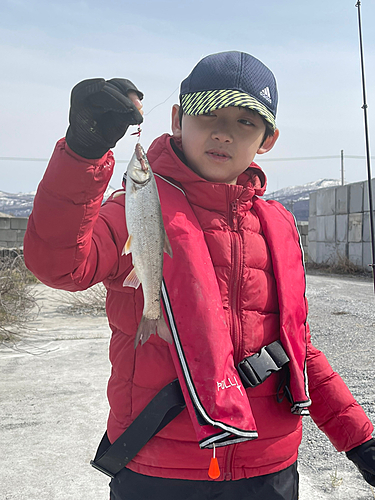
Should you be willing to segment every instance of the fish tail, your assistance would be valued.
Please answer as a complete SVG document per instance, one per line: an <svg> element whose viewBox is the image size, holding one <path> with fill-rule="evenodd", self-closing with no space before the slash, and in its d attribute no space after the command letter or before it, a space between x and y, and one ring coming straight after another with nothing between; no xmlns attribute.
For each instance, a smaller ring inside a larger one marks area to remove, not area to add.
<svg viewBox="0 0 375 500"><path fill-rule="evenodd" d="M163 316L161 316L161 318L157 320L157 332L160 338L161 338L167 342L167 343L171 344L173 343L173 339L170 331L165 321Z"/></svg>
<svg viewBox="0 0 375 500"><path fill-rule="evenodd" d="M150 338L151 334L155 334L156 332L156 328L157 320L152 319L148 319L144 316L142 316L142 317L137 330L135 339L134 348L136 349L137 346L140 341L142 345Z"/></svg>
<svg viewBox="0 0 375 500"><path fill-rule="evenodd" d="M163 317L156 319L149 319L144 316L142 316L140 323L137 330L135 339L134 348L136 349L139 342L143 345L150 337L152 333L153 334L158 333L159 337L171 344L173 342L171 334Z"/></svg>

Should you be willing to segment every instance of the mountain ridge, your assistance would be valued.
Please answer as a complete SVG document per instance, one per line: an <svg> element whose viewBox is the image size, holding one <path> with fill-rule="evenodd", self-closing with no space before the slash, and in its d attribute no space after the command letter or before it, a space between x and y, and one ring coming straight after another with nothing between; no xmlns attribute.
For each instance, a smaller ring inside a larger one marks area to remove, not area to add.
<svg viewBox="0 0 375 500"><path fill-rule="evenodd" d="M9 193L0 191L0 213L10 216L19 217L29 217L33 207L33 202L35 197L36 191L32 191L27 193ZM106 190L104 196L105 201L116 189L109 185Z"/></svg>
<svg viewBox="0 0 375 500"><path fill-rule="evenodd" d="M278 201L286 208L293 213L298 221L308 221L309 211L309 194L321 189L335 187L341 185L341 181L337 179L317 179L319 180L302 185L286 187L270 193L265 192L264 199L272 199Z"/></svg>
<svg viewBox="0 0 375 500"><path fill-rule="evenodd" d="M293 212L297 220L308 220L308 216L309 194L317 190L340 185L342 183L337 179L319 179L319 180L302 185L286 187L264 195L264 199L273 199L280 202L289 210ZM23 217L28 217L32 211L33 203L36 191L32 191L27 193L9 193L0 191L0 212L8 216ZM116 189L109 185L104 196L104 200L108 198Z"/></svg>

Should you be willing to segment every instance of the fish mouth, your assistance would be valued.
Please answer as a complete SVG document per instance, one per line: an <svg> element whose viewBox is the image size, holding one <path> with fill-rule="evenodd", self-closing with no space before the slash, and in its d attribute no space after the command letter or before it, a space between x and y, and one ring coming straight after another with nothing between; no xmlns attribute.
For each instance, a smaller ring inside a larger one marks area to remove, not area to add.
<svg viewBox="0 0 375 500"><path fill-rule="evenodd" d="M134 184L141 185L139 186L147 184L149 180L149 178L148 178L143 181L136 179L132 177L130 177Z"/></svg>
<svg viewBox="0 0 375 500"><path fill-rule="evenodd" d="M137 143L135 149L135 151L137 159L139 162L143 171L146 172L148 171L148 167L145 160L146 160L146 156L144 151L142 147L139 143Z"/></svg>

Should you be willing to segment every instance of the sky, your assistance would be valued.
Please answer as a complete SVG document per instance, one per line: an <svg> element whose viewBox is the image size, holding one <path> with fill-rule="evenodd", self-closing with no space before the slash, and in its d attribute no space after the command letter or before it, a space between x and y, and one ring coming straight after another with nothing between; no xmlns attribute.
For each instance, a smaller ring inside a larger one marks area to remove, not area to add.
<svg viewBox="0 0 375 500"><path fill-rule="evenodd" d="M11 193L35 191L57 140L64 136L68 125L70 91L75 84L86 78L102 77L106 79L121 77L131 79L144 93L144 119L141 143L146 149L157 136L170 131L171 106L178 102L178 86L201 58L211 53L232 50L248 52L259 59L274 72L278 84L279 98L277 121L281 136L272 151L255 159L268 177L268 193L285 187L303 184L324 178L341 179L340 151L344 151L345 182L355 182L367 179L366 161L345 156L365 156L364 124L358 28L358 11L353 0L282 0L238 0L234 3L221 0L165 0L73 1L1 0L0 9L0 191ZM361 7L370 141L375 122L375 0L362 0ZM132 154L136 140L128 134L136 130L131 129L114 149L117 164L110 185L120 188L122 175ZM330 159L298 160L294 158L337 156ZM4 159L8 157L38 159L43 161L26 161Z"/></svg>

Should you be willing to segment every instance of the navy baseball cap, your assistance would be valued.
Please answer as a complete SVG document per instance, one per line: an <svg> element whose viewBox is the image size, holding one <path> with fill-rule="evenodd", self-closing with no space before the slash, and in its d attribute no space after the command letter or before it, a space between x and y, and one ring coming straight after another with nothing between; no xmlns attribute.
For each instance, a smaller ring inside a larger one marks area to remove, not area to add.
<svg viewBox="0 0 375 500"><path fill-rule="evenodd" d="M259 113L271 126L274 131L276 127L276 116L278 97L276 81L272 72L259 60L247 53L236 51L229 51L206 56L195 66L189 76L180 85L180 102L184 113L190 115L198 115L205 114L216 109L232 106L239 106L249 108Z"/></svg>

